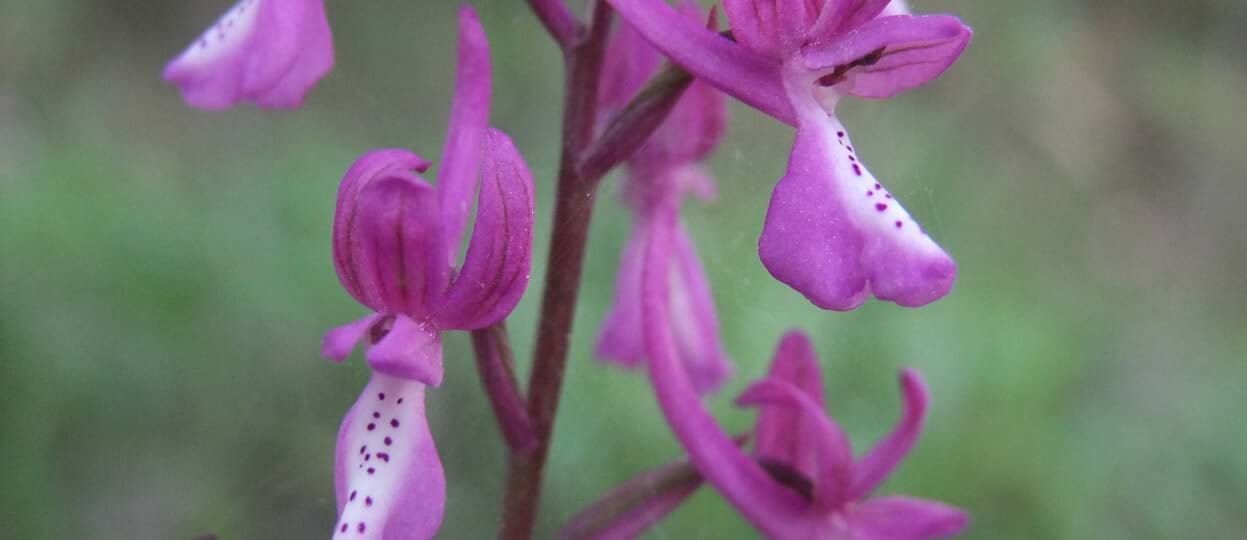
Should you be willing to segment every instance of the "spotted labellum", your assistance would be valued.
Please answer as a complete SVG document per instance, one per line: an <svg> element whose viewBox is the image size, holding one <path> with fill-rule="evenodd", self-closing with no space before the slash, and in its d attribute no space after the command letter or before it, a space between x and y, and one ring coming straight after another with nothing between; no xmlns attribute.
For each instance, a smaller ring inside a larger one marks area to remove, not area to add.
<svg viewBox="0 0 1247 540"><path fill-rule="evenodd" d="M482 329L505 319L523 295L529 276L534 205L531 173L508 136L488 126L491 78L487 43L475 11L465 6L460 13L459 63L449 133L435 188L418 176L432 164L407 150L378 150L362 156L346 173L338 194L333 241L335 266L344 289L374 314L330 331L324 339L324 356L343 361L360 340L368 344L365 357L374 374L341 425L337 446L335 479L339 518L334 532L356 538L402 539L431 537L440 526L445 500L444 475L424 413L425 388L440 386L443 376L441 331ZM478 184L479 190L475 223L464 260L458 266L458 247Z"/></svg>
<svg viewBox="0 0 1247 540"><path fill-rule="evenodd" d="M333 68L334 56L331 33L322 0L241 0L164 68L163 79L178 86L185 101L193 107L211 110L227 109L242 101L251 101L262 108L291 109L301 106L309 90Z"/></svg>
<svg viewBox="0 0 1247 540"><path fill-rule="evenodd" d="M731 374L731 366L721 346L717 316L706 275L686 228L677 220L673 228L665 225L659 214L678 213L681 201L689 191L705 201L714 198L714 181L700 164L718 145L726 124L726 105L723 95L705 83L694 82L684 93L662 125L626 163L622 198L633 214L632 232L624 250L616 282L616 295L599 335L596 350L600 358L631 368L643 368L645 355L640 317L640 287L643 244L649 234L671 235L678 254L672 260L668 274L675 299L672 304L672 317L677 329L682 362L700 392L715 391ZM607 114L621 110L656 72L662 58L628 23L617 25L606 56L600 109ZM695 3L685 2L680 14L691 20L704 20Z"/></svg>
<svg viewBox="0 0 1247 540"><path fill-rule="evenodd" d="M971 30L954 17L943 15L908 16L904 4L890 8L887 0L726 0L724 4L734 41L682 18L662 0L608 0L641 34L677 64L729 94L793 126L797 131L786 173L775 188L759 243L759 257L773 276L798 291L820 308L839 310L853 310L871 296L905 306L921 306L947 295L955 279L957 266L863 164L844 127L834 114L841 96L884 99L935 79L955 61L971 39Z"/></svg>

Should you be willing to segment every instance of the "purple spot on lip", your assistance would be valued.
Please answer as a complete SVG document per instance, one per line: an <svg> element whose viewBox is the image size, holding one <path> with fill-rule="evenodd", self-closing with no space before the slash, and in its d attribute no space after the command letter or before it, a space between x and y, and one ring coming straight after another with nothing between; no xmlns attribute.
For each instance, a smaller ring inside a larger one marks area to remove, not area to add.
<svg viewBox="0 0 1247 540"><path fill-rule="evenodd" d="M875 189L877 190L881 190L882 188L881 184L877 183L875 185Z"/></svg>
<svg viewBox="0 0 1247 540"><path fill-rule="evenodd" d="M367 469L367 473L370 474L370 475L375 473L375 468L371 467L370 467Z"/></svg>
<svg viewBox="0 0 1247 540"><path fill-rule="evenodd" d="M378 399L383 401L384 399L385 401L385 394L383 393L379 393L378 395Z"/></svg>
<svg viewBox="0 0 1247 540"><path fill-rule="evenodd" d="M360 447L359 453L362 454L366 451L366 445Z"/></svg>
<svg viewBox="0 0 1247 540"><path fill-rule="evenodd" d="M855 161L855 157L853 155L849 155L848 157L850 161Z"/></svg>
<svg viewBox="0 0 1247 540"><path fill-rule="evenodd" d="M374 411L371 416L375 419L380 417L380 416L379 412Z"/></svg>
<svg viewBox="0 0 1247 540"><path fill-rule="evenodd" d="M384 444L388 446L392 444L392 442L393 442L391 438L387 436L384 440Z"/></svg>
<svg viewBox="0 0 1247 540"><path fill-rule="evenodd" d="M389 463L389 457L388 453L378 453L378 458L385 462Z"/></svg>
<svg viewBox="0 0 1247 540"><path fill-rule="evenodd" d="M341 527L340 530L341 533L345 533L348 527L348 523L346 523L344 522Z"/></svg>
<svg viewBox="0 0 1247 540"><path fill-rule="evenodd" d="M902 228L903 224L902 221L897 220L895 223L896 228L898 229Z"/></svg>
<svg viewBox="0 0 1247 540"><path fill-rule="evenodd" d="M858 164L854 163L852 166L854 173L858 176L862 176L862 172L861 169Z"/></svg>
<svg viewBox="0 0 1247 540"><path fill-rule="evenodd" d="M376 426L375 423L369 423L367 426L367 430L369 431L373 431L374 430Z"/></svg>
<svg viewBox="0 0 1247 540"><path fill-rule="evenodd" d="M353 490L350 494L348 500L351 501L355 500L357 493L357 492Z"/></svg>
<svg viewBox="0 0 1247 540"><path fill-rule="evenodd" d="M390 421L390 425L395 428L397 428L399 426L399 422L397 419L393 419Z"/></svg>
<svg viewBox="0 0 1247 540"><path fill-rule="evenodd" d="M366 454L365 457L365 461L369 461L371 456L371 454Z"/></svg>
<svg viewBox="0 0 1247 540"><path fill-rule="evenodd" d="M878 211L882 212L886 210L888 206L887 204L881 203L877 203L875 206Z"/></svg>
<svg viewBox="0 0 1247 540"><path fill-rule="evenodd" d="M885 194L885 197L889 199L890 199L894 198L889 194Z"/></svg>
<svg viewBox="0 0 1247 540"><path fill-rule="evenodd" d="M837 137L842 138L845 136L845 132L843 131L838 131L837 133Z"/></svg>
<svg viewBox="0 0 1247 540"><path fill-rule="evenodd" d="M846 146L846 148L849 152L853 152L853 150L851 146Z"/></svg>
<svg viewBox="0 0 1247 540"><path fill-rule="evenodd" d="M362 534L366 531L365 523L361 522L357 527L357 531Z"/></svg>
<svg viewBox="0 0 1247 540"><path fill-rule="evenodd" d="M874 192L872 191L868 191L866 194L867 197L872 197Z"/></svg>
<svg viewBox="0 0 1247 540"><path fill-rule="evenodd" d="M400 397L397 401L397 404L402 404L403 402L403 398Z"/></svg>
<svg viewBox="0 0 1247 540"><path fill-rule="evenodd" d="M371 497L366 497L365 501L365 505L370 507L371 506L373 501L372 501Z"/></svg>

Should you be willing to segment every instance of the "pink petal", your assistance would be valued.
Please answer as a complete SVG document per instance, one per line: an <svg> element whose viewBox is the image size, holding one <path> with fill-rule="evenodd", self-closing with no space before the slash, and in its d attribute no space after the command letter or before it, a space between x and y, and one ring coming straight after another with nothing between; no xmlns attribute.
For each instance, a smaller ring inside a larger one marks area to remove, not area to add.
<svg viewBox="0 0 1247 540"><path fill-rule="evenodd" d="M251 100L265 108L298 108L313 85L333 68L334 58L331 34L321 0L242 0L165 68L163 78L179 87L186 102L194 107L213 110L226 109L243 100Z"/></svg>
<svg viewBox="0 0 1247 540"><path fill-rule="evenodd" d="M438 305L449 280L449 272L436 193L433 188L422 180L406 172L392 172L387 176L377 179L362 189L357 202L357 228L349 232L352 241L360 245L359 257L349 262L356 276L375 276L376 291L386 310L424 319Z"/></svg>
<svg viewBox="0 0 1247 540"><path fill-rule="evenodd" d="M840 122L812 103L810 113L803 113L786 174L774 190L759 245L760 258L773 276L802 293L814 304L824 309L850 310L861 304L871 292L879 299L910 307L922 306L943 296L950 290L956 275L956 265L899 204L875 179L851 150L852 145Z"/></svg>
<svg viewBox="0 0 1247 540"><path fill-rule="evenodd" d="M386 316L383 314L374 314L364 318L330 330L323 338L322 355L337 362L342 362L350 355L357 343L363 340L374 326Z"/></svg>
<svg viewBox="0 0 1247 540"><path fill-rule="evenodd" d="M680 15L662 0L608 0L614 8L648 40L674 62L723 91L762 111L790 124L795 124L795 116L785 94L781 80L779 60L761 55L729 40Z"/></svg>
<svg viewBox="0 0 1247 540"><path fill-rule="evenodd" d="M530 273L534 210L533 180L531 172L509 137L494 128L487 131L481 187L475 225L463 267L448 291L436 319L441 327L453 329L476 329L486 327L503 319L512 311L525 292Z"/></svg>
<svg viewBox="0 0 1247 540"><path fill-rule="evenodd" d="M442 212L445 237L451 264L457 263L458 249L471 207L471 200L476 188L486 130L488 126L491 92L491 68L488 42L474 8L466 5L459 9L459 22L458 63L455 90L446 142L438 174L437 187Z"/></svg>
<svg viewBox="0 0 1247 540"><path fill-rule="evenodd" d="M428 167L430 162L409 151L398 149L372 151L357 160L346 173L340 185L336 205L333 232L333 251L335 268L343 286L357 301L377 311L384 311L385 307L374 272L360 272L359 267L362 263L364 244L360 242L361 234L358 221L359 197L362 189L377 179L394 174L402 174L411 171L424 172Z"/></svg>
<svg viewBox="0 0 1247 540"><path fill-rule="evenodd" d="M929 400L929 395L925 382L918 371L911 369L906 369L901 372L900 379L904 406L901 418L893 432L881 441L859 460L851 498L860 499L870 494L906 456L914 444L922 429Z"/></svg>
<svg viewBox="0 0 1247 540"><path fill-rule="evenodd" d="M971 39L972 31L957 18L943 15L913 16L902 15L869 20L844 36L806 46L801 51L805 66L811 70L832 73L838 68L857 64L846 72L847 78L842 82L834 81L837 92L870 98L885 98L926 83L937 77L956 61Z"/></svg>
<svg viewBox="0 0 1247 540"><path fill-rule="evenodd" d="M764 534L774 538L807 538L821 518L794 492L776 482L724 432L706 410L681 364L669 314L669 259L673 253L669 235L650 235L645 252L642 282L643 322L651 378L659 403L670 426L689 454L690 460L708 481L752 523ZM666 215L666 226L674 226L675 215Z"/></svg>
<svg viewBox="0 0 1247 540"><path fill-rule="evenodd" d="M375 372L362 394L347 414L339 431L335 461L335 487L338 515L332 538L403 540L431 538L440 529L445 503L445 483L443 469L425 417L424 384Z"/></svg>
<svg viewBox="0 0 1247 540"><path fill-rule="evenodd" d="M893 496L871 499L858 506L846 516L853 540L922 540L960 534L968 523L968 516L960 510L942 503L907 497Z"/></svg>
<svg viewBox="0 0 1247 540"><path fill-rule="evenodd" d="M813 479L818 469L817 462L815 434L810 421L802 422L801 410L775 405L765 405L760 408L754 432L754 448L757 455L789 466L803 474L806 478ZM799 389L822 410L823 406L823 384L815 352L808 338L800 331L791 331L780 340L767 378L791 384Z"/></svg>
<svg viewBox="0 0 1247 540"><path fill-rule="evenodd" d="M425 321L417 321L405 316L399 315L394 320L392 326L384 336L367 350L366 358L371 367L376 371L390 376L414 380L426 385L439 387L443 377L443 366L442 345L438 329Z"/></svg>
<svg viewBox="0 0 1247 540"><path fill-rule="evenodd" d="M704 272L691 241L682 225L677 224L672 240L673 252L668 274L669 280L671 319L680 361L693 385L700 394L712 392L730 377L732 369L720 341L716 312ZM640 292L644 244L655 224L640 223L634 227L633 235L626 246L617 280L616 295L598 339L596 354L603 359L633 368L642 367L645 354L642 328Z"/></svg>
<svg viewBox="0 0 1247 540"><path fill-rule="evenodd" d="M602 112L615 113L623 109L657 71L662 59L657 50L629 24L621 19L615 26L606 53L599 88L598 104Z"/></svg>
<svg viewBox="0 0 1247 540"><path fill-rule="evenodd" d="M724 0L723 4L734 39L745 47L761 55L777 59L784 57L781 49L779 19L776 9L776 0Z"/></svg>
<svg viewBox="0 0 1247 540"><path fill-rule="evenodd" d="M752 405L784 407L797 410L801 427L812 432L813 450L817 457L817 474L814 478L814 505L821 512L836 511L847 499L853 476L852 450L849 441L841 429L824 411L819 404L799 388L785 381L767 378L754 383L744 391L736 401L737 405Z"/></svg>

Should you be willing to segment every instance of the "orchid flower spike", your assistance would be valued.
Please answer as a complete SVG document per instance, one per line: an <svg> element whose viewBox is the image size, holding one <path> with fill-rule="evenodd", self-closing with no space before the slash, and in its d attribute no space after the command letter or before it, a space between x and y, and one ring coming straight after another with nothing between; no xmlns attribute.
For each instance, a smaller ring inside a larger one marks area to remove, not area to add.
<svg viewBox="0 0 1247 540"><path fill-rule="evenodd" d="M164 68L163 78L179 87L186 102L193 107L211 110L228 109L240 101L249 100L264 108L291 109L301 106L308 91L333 68L334 54L331 34L322 0L241 0Z"/></svg>
<svg viewBox="0 0 1247 540"><path fill-rule="evenodd" d="M339 191L334 225L333 246L335 267L346 292L376 313L330 331L325 337L323 355L342 362L360 340L367 340L366 359L373 371L369 384L343 421L337 442L335 482L339 517L334 534L350 534L349 538L402 539L431 537L440 527L446 495L442 468L424 415L424 387L440 385L443 376L441 331L481 329L505 319L523 295L529 278L534 204L531 173L508 136L487 126L491 88L488 44L475 12L466 6L460 10L459 62L450 125L436 189L416 174L425 172L431 163L406 150L378 150L364 155L347 171ZM454 271L460 240L480 174L476 221L462 266Z"/></svg>
<svg viewBox="0 0 1247 540"><path fill-rule="evenodd" d="M759 243L759 255L770 273L823 309L852 310L871 296L905 306L921 306L943 297L952 288L957 266L861 162L846 131L833 112L842 95L884 99L940 76L960 55L973 32L952 15L910 16L903 5L888 10L889 0L724 0L734 41L681 18L662 0L608 0L645 38L677 64L725 92L797 128L786 174L775 188Z"/></svg>
<svg viewBox="0 0 1247 540"><path fill-rule="evenodd" d="M809 340L799 332L790 333L781 341L769 376L746 390L737 403L762 408L755 431L755 456L747 455L706 410L680 363L669 307L671 297L665 267L673 251L669 237L652 236L646 244L642 286L644 327L651 380L665 417L701 475L766 536L777 539L919 540L955 534L965 527L967 518L960 510L938 503L900 496L870 497L871 493L908 453L920 433L928 402L927 388L918 372L906 369L900 374L904 408L898 427L866 454L856 459L842 430L823 410L823 391L816 358Z"/></svg>
<svg viewBox="0 0 1247 540"><path fill-rule="evenodd" d="M700 163L717 146L726 124L726 106L722 94L704 83L695 81L685 92L663 124L627 162L623 198L634 214L632 233L623 254L617 280L615 301L608 313L597 342L596 353L601 358L630 368L643 368L644 350L640 316L640 287L643 245L648 234L671 235L677 252L668 270L672 290L677 298L672 307L683 364L700 392L714 391L731 375L731 367L720 341L716 311L705 273L685 227L677 220L673 228L660 225L656 217L661 212L677 213L685 193L691 191L705 201L714 198L714 181ZM661 59L658 52L624 21L618 25L606 54L600 109L608 114L621 111L657 70ZM698 7L691 1L684 3L681 15L693 20L703 20Z"/></svg>

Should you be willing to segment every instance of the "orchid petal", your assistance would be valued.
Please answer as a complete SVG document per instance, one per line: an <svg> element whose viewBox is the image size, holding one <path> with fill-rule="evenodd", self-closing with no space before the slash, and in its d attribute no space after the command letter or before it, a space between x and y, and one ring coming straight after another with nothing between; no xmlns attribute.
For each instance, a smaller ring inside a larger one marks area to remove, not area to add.
<svg viewBox="0 0 1247 540"><path fill-rule="evenodd" d="M848 17L839 25L839 30L844 31L856 28L868 21L877 17L886 10L891 0L856 0L852 2L844 2L847 4L853 4L852 10L848 12Z"/></svg>
<svg viewBox="0 0 1247 540"><path fill-rule="evenodd" d="M733 37L745 47L763 56L778 58L782 56L779 38L779 21L774 0L724 0L723 5Z"/></svg>
<svg viewBox="0 0 1247 540"><path fill-rule="evenodd" d="M288 109L301 106L310 88L333 68L334 58L330 29L321 0L241 0L164 69L163 78L179 87L186 102L194 107L211 110L228 109L241 100L252 100L260 107Z"/></svg>
<svg viewBox="0 0 1247 540"><path fill-rule="evenodd" d="M612 6L648 40L674 62L710 84L752 106L789 124L795 124L795 116L785 94L780 75L780 63L731 41L678 14L662 0L608 0Z"/></svg>
<svg viewBox="0 0 1247 540"><path fill-rule="evenodd" d="M438 304L448 282L450 269L446 260L436 191L426 183L407 172L392 172L387 176L377 179L362 189L358 201L358 237L355 241L360 242L360 261L354 264L358 276L375 276L376 290L386 310L417 317L427 316Z"/></svg>
<svg viewBox="0 0 1247 540"><path fill-rule="evenodd" d="M916 441L922 429L929 400L929 393L922 377L916 370L906 369L901 372L900 381L904 403L902 415L894 431L881 441L859 460L856 470L857 476L855 480L851 497L856 500L865 497L877 487L906 456Z"/></svg>
<svg viewBox="0 0 1247 540"><path fill-rule="evenodd" d="M786 465L800 472L807 478L813 478L818 469L814 431L803 424L801 410L773 405L765 405L760 408L754 434L754 452L761 458L773 460ZM784 336L777 347L768 378L788 383L798 388L816 404L821 411L823 404L823 384L815 352L809 338L799 331L792 331Z"/></svg>
<svg viewBox="0 0 1247 540"><path fill-rule="evenodd" d="M867 98L887 98L935 79L956 61L971 39L973 32L955 17L942 15L914 16L901 15L877 18L865 22L842 37L809 45L801 50L805 66L812 71L843 72L844 82L834 81L835 87L839 92Z"/></svg>
<svg viewBox="0 0 1247 540"><path fill-rule="evenodd" d="M375 371L396 377L415 380L427 385L435 387L440 386L443 376L443 362L441 338L438 329L428 323L414 320L408 317L400 315L394 319L392 326L384 336L367 350L366 359Z"/></svg>
<svg viewBox="0 0 1247 540"><path fill-rule="evenodd" d="M508 136L494 128L487 131L481 186L475 225L463 267L446 294L444 303L435 318L441 327L453 329L477 329L491 325L506 317L521 299L528 283L531 262L534 210L533 178L530 170Z"/></svg>
<svg viewBox="0 0 1247 540"><path fill-rule="evenodd" d="M605 55L599 88L598 104L601 111L613 113L623 109L644 86L655 73L661 62L661 57L656 49L626 21L621 20L616 25Z"/></svg>
<svg viewBox="0 0 1247 540"><path fill-rule="evenodd" d="M798 494L774 481L764 469L742 451L718 425L701 402L680 362L670 319L668 266L672 248L668 235L650 235L646 245L642 282L643 320L650 374L659 403L670 426L689 454L690 460L712 485L764 534L774 538L809 538L819 520ZM660 214L666 222L662 226L674 226L674 212Z"/></svg>
<svg viewBox="0 0 1247 540"><path fill-rule="evenodd" d="M369 152L357 160L345 174L338 191L333 230L333 252L335 268L343 286L357 301L377 311L385 311L385 304L381 296L376 274L372 272L361 272L360 266L363 260L364 246L358 220L359 198L362 189L377 179L393 174L399 174L411 171L422 172L428 168L430 162L407 150L389 149Z"/></svg>
<svg viewBox="0 0 1247 540"><path fill-rule="evenodd" d="M910 307L925 305L945 295L951 288L957 271L954 263L856 158L849 138L838 120L816 108L812 113L804 114L789 161L787 174L775 188L759 243L759 256L773 276L805 295L813 304L825 309L850 310L860 305L871 292L879 299Z"/></svg>
<svg viewBox="0 0 1247 540"><path fill-rule="evenodd" d="M871 499L853 509L846 517L853 540L923 540L959 534L968 525L968 516L959 509L937 502L902 496L891 496Z"/></svg>
<svg viewBox="0 0 1247 540"><path fill-rule="evenodd" d="M833 512L847 499L853 472L852 452L850 444L842 430L823 410L816 401L812 399L796 386L784 381L769 378L753 383L736 400L736 405L776 406L799 410L800 424L807 424L813 435L818 463L818 472L815 478L813 504L822 512Z"/></svg>
<svg viewBox="0 0 1247 540"><path fill-rule="evenodd" d="M672 237L673 254L668 275L671 298L669 304L674 334L681 364L697 392L703 394L714 391L731 376L732 369L720 342L716 312L704 272L691 241L682 225L678 223ZM596 354L604 360L616 362L628 368L640 367L645 357L645 348L641 328L642 320L640 296L644 245L655 224L637 224L625 249L617 281L615 301L609 311L597 343Z"/></svg>
<svg viewBox="0 0 1247 540"><path fill-rule="evenodd" d="M323 337L322 355L337 362L342 362L350 355L356 345L366 337L371 329L380 321L385 318L386 314L374 314L331 330Z"/></svg>
<svg viewBox="0 0 1247 540"><path fill-rule="evenodd" d="M460 7L457 75L446 141L437 181L437 188L450 264L457 262L458 249L471 207L471 198L475 192L489 117L491 92L491 66L488 42L475 10L467 5Z"/></svg>
<svg viewBox="0 0 1247 540"><path fill-rule="evenodd" d="M424 384L375 372L360 397L348 412L339 431L335 461L335 488L339 518L335 525L333 538L400 540L431 538L440 528L445 504L445 483L443 469L425 417Z"/></svg>

